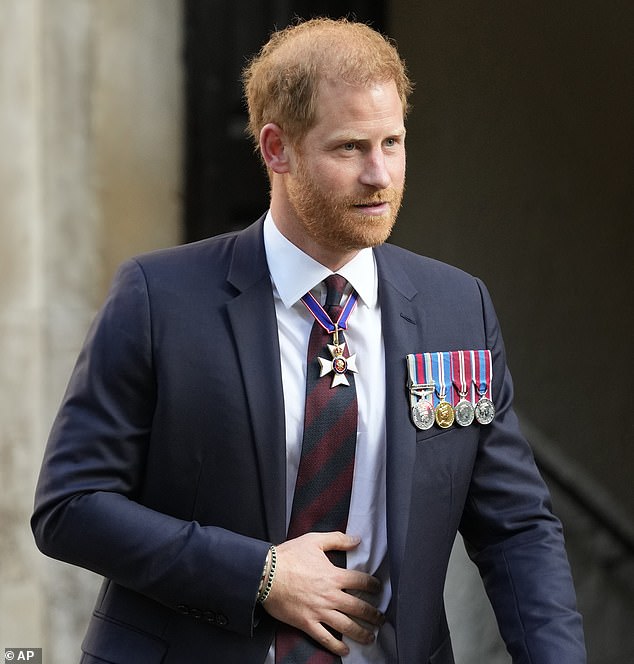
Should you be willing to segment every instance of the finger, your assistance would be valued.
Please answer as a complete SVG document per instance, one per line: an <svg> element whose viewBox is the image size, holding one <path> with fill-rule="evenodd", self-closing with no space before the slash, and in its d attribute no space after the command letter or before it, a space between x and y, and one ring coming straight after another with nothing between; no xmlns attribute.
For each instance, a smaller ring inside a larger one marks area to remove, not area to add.
<svg viewBox="0 0 634 664"><path fill-rule="evenodd" d="M348 617L356 622L360 621L371 628L373 626L378 627L384 624L385 620L385 615L372 604L363 599L346 593L343 600L340 603L338 609Z"/></svg>
<svg viewBox="0 0 634 664"><path fill-rule="evenodd" d="M337 638L321 623L317 623L313 629L307 630L307 634L313 638L319 644L331 652L341 657L345 656L350 653L348 646L341 640ZM333 619L337 619L335 615Z"/></svg>
<svg viewBox="0 0 634 664"><path fill-rule="evenodd" d="M357 535L348 535L337 531L332 532L320 533L311 533L317 539L319 547L324 551L336 550L347 551L352 550L358 546L361 540Z"/></svg>
<svg viewBox="0 0 634 664"><path fill-rule="evenodd" d="M372 626L357 622L348 616L338 611L332 611L328 617L328 625L341 634L363 645L367 645L371 643L375 640L375 635Z"/></svg>
<svg viewBox="0 0 634 664"><path fill-rule="evenodd" d="M342 587L349 591L356 591L373 594L377 594L381 591L382 587L381 581L372 575L356 570L352 570L342 569L339 580ZM357 592L351 594L358 594Z"/></svg>

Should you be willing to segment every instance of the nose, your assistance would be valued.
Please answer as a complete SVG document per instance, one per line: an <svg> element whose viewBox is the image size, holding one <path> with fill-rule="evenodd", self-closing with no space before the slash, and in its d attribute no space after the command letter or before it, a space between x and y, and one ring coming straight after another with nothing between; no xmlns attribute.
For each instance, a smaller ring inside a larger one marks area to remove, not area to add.
<svg viewBox="0 0 634 664"><path fill-rule="evenodd" d="M373 187L377 189L385 189L389 187L391 183L391 177L387 166L386 157L381 149L374 149L368 151L365 156L362 172L360 178L360 182L365 185Z"/></svg>

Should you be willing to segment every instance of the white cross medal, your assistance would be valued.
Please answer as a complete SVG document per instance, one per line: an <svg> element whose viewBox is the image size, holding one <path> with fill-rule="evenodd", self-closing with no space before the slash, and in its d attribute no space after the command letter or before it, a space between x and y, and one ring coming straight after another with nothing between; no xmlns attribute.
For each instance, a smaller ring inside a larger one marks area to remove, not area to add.
<svg viewBox="0 0 634 664"><path fill-rule="evenodd" d="M333 373L331 388L341 385L350 386L349 380L346 375L348 371L357 373L356 360L356 354L344 358L345 342L339 342L339 330L347 330L347 320L357 304L358 294L354 291L348 297L336 322L332 321L329 315L309 291L301 300L324 330L333 335L333 344L326 344L331 355L331 359L317 358L320 365L320 377Z"/></svg>
<svg viewBox="0 0 634 664"><path fill-rule="evenodd" d="M356 361L356 353L348 357L344 357L345 342L338 344L338 326L335 326L333 344L327 344L327 347L331 354L331 359L318 358L320 365L320 378L332 372L334 373L331 384L331 388L341 385L349 386L349 381L346 375L347 370L357 374Z"/></svg>

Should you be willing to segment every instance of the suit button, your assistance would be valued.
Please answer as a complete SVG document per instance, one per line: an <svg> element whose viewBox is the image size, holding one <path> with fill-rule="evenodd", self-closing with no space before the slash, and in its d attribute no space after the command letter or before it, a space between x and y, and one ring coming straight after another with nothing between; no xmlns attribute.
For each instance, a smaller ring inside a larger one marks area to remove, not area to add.
<svg viewBox="0 0 634 664"><path fill-rule="evenodd" d="M178 612L182 614L183 615L189 615L190 610L188 606L183 604L176 606Z"/></svg>
<svg viewBox="0 0 634 664"><path fill-rule="evenodd" d="M201 619L202 615L202 611L201 610L196 608L192 608L189 613L189 615L198 620Z"/></svg>
<svg viewBox="0 0 634 664"><path fill-rule="evenodd" d="M226 616L222 614L217 614L216 621L219 626L225 626L228 624L228 620Z"/></svg>
<svg viewBox="0 0 634 664"><path fill-rule="evenodd" d="M212 624L216 623L217 619L216 613L210 610L208 610L203 613L204 620Z"/></svg>

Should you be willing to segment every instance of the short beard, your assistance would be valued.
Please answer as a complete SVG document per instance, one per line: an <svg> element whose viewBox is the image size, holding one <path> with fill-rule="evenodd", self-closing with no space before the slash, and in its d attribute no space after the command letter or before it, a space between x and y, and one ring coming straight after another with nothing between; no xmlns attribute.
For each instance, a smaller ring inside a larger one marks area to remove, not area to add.
<svg viewBox="0 0 634 664"><path fill-rule="evenodd" d="M403 191L392 187L378 191L374 190L366 195L349 196L338 198L336 192L329 196L320 189L300 163L296 179L289 184L289 199L305 231L311 239L324 248L349 251L377 246L385 242L390 235L396 220L402 201ZM366 204L375 204L381 202L389 203L388 214L380 216L365 214L353 211L355 206Z"/></svg>

